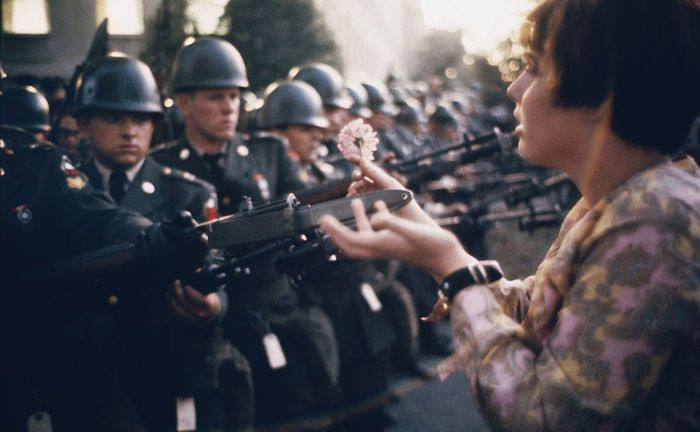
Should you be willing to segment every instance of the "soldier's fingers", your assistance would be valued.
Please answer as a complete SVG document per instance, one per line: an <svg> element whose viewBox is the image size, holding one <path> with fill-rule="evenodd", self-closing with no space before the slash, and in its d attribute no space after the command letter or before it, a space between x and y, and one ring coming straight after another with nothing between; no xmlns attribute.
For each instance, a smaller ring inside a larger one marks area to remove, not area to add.
<svg viewBox="0 0 700 432"><path fill-rule="evenodd" d="M207 308L208 306L206 297L194 288L188 285L184 285L183 291L184 297L183 295L184 300L192 306L196 308Z"/></svg>
<svg viewBox="0 0 700 432"><path fill-rule="evenodd" d="M174 296L171 300L170 305L176 319L181 322L188 323L192 323L197 321L198 319L193 313L177 301Z"/></svg>
<svg viewBox="0 0 700 432"><path fill-rule="evenodd" d="M354 199L351 203L352 210L355 218L357 229L359 231L366 231L371 230L371 226L366 214L365 209L363 203L358 199Z"/></svg>

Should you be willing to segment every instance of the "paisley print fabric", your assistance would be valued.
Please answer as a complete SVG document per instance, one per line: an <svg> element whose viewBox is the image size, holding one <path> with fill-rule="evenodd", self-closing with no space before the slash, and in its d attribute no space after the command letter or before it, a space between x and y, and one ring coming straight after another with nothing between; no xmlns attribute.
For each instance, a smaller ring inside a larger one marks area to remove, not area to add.
<svg viewBox="0 0 700 432"><path fill-rule="evenodd" d="M677 161L661 163L640 172L590 208L581 200L567 215L560 232L534 276L522 281L507 281L487 286L475 285L458 293L452 306L452 328L457 348L456 353L439 367L442 375L458 368L465 371L482 414L494 430L609 431L700 430L700 171L691 158Z"/></svg>

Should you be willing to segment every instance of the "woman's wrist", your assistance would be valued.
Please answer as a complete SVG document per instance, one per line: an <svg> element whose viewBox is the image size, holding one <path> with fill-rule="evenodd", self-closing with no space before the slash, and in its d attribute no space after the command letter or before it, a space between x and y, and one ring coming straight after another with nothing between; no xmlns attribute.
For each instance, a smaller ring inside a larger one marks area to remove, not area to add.
<svg viewBox="0 0 700 432"><path fill-rule="evenodd" d="M437 288L438 299L432 309L431 313L426 317L422 318L423 321L438 321L445 317L449 312L451 303L457 293L468 287L475 285L483 285L495 282L503 277L503 273L497 262L492 260L488 261L477 261L475 260L462 267L453 271L441 280Z"/></svg>
<svg viewBox="0 0 700 432"><path fill-rule="evenodd" d="M438 262L438 266L433 273L433 275L438 283L442 282L449 275L458 270L474 264L478 263L477 259L470 255L458 244L456 250L445 254L446 256Z"/></svg>

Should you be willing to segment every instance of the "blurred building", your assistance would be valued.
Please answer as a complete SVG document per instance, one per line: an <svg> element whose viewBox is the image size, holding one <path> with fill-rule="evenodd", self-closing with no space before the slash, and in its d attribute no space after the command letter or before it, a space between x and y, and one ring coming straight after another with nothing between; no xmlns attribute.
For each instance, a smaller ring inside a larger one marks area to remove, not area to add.
<svg viewBox="0 0 700 432"><path fill-rule="evenodd" d="M154 15L161 0L2 0L2 64L7 74L31 73L37 75L58 75L68 78L72 75L76 65L83 61L89 49L95 29L105 17L109 17L110 49L138 57L143 45L143 36L146 20Z"/></svg>
<svg viewBox="0 0 700 432"><path fill-rule="evenodd" d="M146 23L156 12L162 0L2 0L2 65L8 74L30 73L40 75L56 74L67 78L71 76L76 65L83 61L87 53L96 27L105 17L109 17L110 49L138 57L144 46L143 35ZM345 67L344 74L348 80L383 79L390 73L405 77L414 57L413 52L423 32L423 18L419 0L314 0L316 7L323 16L339 47ZM224 1L190 0L191 4L202 3L209 8L207 18L211 21L211 5L223 7Z"/></svg>
<svg viewBox="0 0 700 432"><path fill-rule="evenodd" d="M341 52L345 67L344 74L348 81L360 81L370 79L384 80L388 73L401 77L406 77L413 64L416 49L424 32L423 16L419 0L314 0L317 8L324 16L328 27L333 33Z"/></svg>

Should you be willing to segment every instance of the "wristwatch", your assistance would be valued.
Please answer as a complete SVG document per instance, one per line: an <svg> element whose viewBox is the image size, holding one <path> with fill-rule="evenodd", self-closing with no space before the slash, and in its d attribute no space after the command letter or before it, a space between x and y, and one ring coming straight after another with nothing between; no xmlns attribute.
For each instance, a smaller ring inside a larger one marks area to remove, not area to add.
<svg viewBox="0 0 700 432"><path fill-rule="evenodd" d="M483 285L498 281L503 277L503 272L498 263L494 260L486 260L471 264L448 275L437 287L438 298L429 315L421 318L424 321L439 321L448 314L450 305L454 297L459 291L472 285L479 284Z"/></svg>

